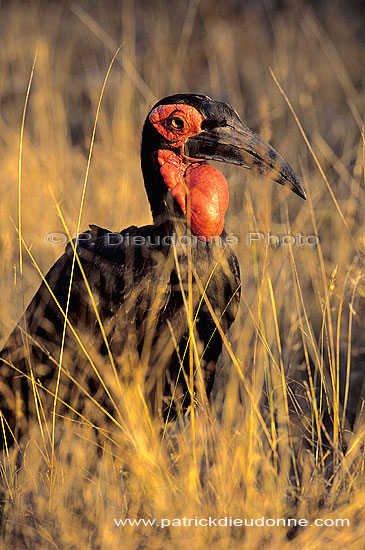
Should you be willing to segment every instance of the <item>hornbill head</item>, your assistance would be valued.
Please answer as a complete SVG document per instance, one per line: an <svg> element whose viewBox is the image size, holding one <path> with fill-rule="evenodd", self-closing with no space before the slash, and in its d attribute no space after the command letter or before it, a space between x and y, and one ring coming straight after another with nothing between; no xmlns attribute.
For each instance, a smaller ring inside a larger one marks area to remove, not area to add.
<svg viewBox="0 0 365 550"><path fill-rule="evenodd" d="M213 167L207 164L207 160L219 161L239 165L257 172L287 187L305 200L306 194L294 171L282 156L243 123L234 109L226 103L213 100L206 96L191 94L178 94L161 99L152 109L148 115L143 129L141 158L146 190L155 221L162 216L171 215L171 208L167 204L173 204L173 215L189 217L193 233L203 240L216 240L223 230L225 212L228 206L228 187L224 176Z"/></svg>

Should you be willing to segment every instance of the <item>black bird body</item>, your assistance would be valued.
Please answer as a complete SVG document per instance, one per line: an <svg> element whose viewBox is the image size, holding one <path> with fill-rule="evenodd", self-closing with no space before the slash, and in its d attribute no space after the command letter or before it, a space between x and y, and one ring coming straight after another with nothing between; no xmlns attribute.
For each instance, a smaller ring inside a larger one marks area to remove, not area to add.
<svg viewBox="0 0 365 550"><path fill-rule="evenodd" d="M76 249L84 274L75 263L71 296L68 309L68 319L82 340L86 329L88 346L98 350L108 362L108 353L84 278L86 277L102 321L113 358L117 364L125 358L127 349L137 351L136 358L147 366L146 392L154 398L153 410L166 413L183 357L184 370L180 373L174 401L184 400L185 408L190 402L185 376L189 373L187 347L189 338L188 309L189 292L188 273L188 244L177 244L173 253L173 242L176 232L172 233L170 224L140 226L132 226L117 234L95 226L81 235ZM56 364L59 360L64 320L61 310L66 311L69 284L74 252L69 244L65 252L44 278L53 292L52 297L44 281L2 350L2 357L11 361L19 370L28 374L28 379L14 378L14 370L10 365L2 364L2 383L15 390L17 380L24 405L24 421L34 407L29 401L31 385L27 355L33 358L33 377L54 392ZM240 279L237 258L223 236L219 243L204 243L197 241L191 249L191 261L195 274L206 293L206 299L217 314L222 329L225 333L235 319L240 295ZM215 366L222 349L222 340L204 299L195 320L196 331L202 356L201 367L208 396L214 383ZM195 283L192 288L192 299L194 318L202 293ZM74 387L66 381L66 388L59 396L68 403ZM69 350L78 345L69 328L65 347ZM88 392L96 381L88 364L89 375L86 388ZM11 417L11 409L5 409L7 418ZM227 306L223 313L220 302ZM150 243L136 246L135 242ZM74 377L78 369L74 363ZM77 349L78 362L81 351ZM165 241L172 241L167 247Z"/></svg>
<svg viewBox="0 0 365 550"><path fill-rule="evenodd" d="M36 414L35 393L52 403L56 387L59 400L82 412L84 402L91 396L113 413L114 390L108 393L98 377L100 370L106 383L134 375L134 367L138 364L142 370L145 395L152 411L165 417L184 409L190 404L189 377L189 342L194 341L194 369L196 378L202 375L194 388L209 394L213 385L216 363L222 350L222 330L225 334L236 317L240 295L240 278L237 258L229 245L219 202L226 192L221 176L216 175L216 190L210 194L212 203L206 211L210 216L203 218L205 194L209 188L212 171L205 164L205 159L223 160L255 169L286 185L303 197L304 192L289 165L269 146L245 127L231 107L211 100L205 96L179 95L166 98L154 106L145 123L142 136L142 169L154 223L140 228L132 226L117 234L95 226L78 237L53 266L3 348L0 376L0 406L7 424L17 437L26 431L29 418ZM195 177L189 189L182 182L189 170ZM57 386L57 375L62 347L63 351L61 376ZM227 137L236 124L240 129L230 142ZM172 113L166 120L159 115L171 106ZM68 323L63 349L62 345L66 311ZM204 194L194 199L194 186L197 181L196 189ZM201 125L198 132L192 129L197 119ZM182 119L187 129L176 128ZM212 234L212 227L219 227L218 235ZM6 438L11 440L10 432L5 428ZM69 288L72 269L73 273L70 295ZM182 188L176 192L176 180ZM176 176L171 184L170 173ZM197 226L204 234L197 235Z"/></svg>

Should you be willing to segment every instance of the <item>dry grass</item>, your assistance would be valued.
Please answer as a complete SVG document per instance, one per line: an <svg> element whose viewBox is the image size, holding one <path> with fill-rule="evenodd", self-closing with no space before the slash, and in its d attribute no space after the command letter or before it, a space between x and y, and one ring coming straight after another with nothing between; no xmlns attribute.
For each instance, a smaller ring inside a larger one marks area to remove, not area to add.
<svg viewBox="0 0 365 550"><path fill-rule="evenodd" d="M204 93L232 104L247 122L284 155L300 175L309 196L306 203L277 186L238 169L220 166L230 181L231 199L226 226L240 238L235 248L241 264L243 297L238 317L230 333L210 407L197 407L193 431L187 417L167 427L163 440L157 422L149 418L137 384L123 387L122 422L109 433L101 447L87 421L76 423L56 417L56 430L66 429L53 456L48 438L43 439L35 422L21 468L16 474L14 450L0 458L5 497L0 548L23 549L125 549L160 548L271 549L364 548L364 424L359 400L365 363L364 176L364 105L363 44L360 3L342 10L339 2L321 4L314 13L307 2L289 2L275 10L275 2L135 1L120 2L8 3L2 7L0 90L2 300L0 315L0 335L5 339L39 285L40 277L31 260L27 247L44 274L60 255L64 247L46 243L47 234L64 231L55 200L72 235L76 232L91 135L103 80L118 43L123 43L107 82L99 118L81 220L81 230L91 222L115 231L151 221L139 166L140 131L145 116L156 98L180 91ZM311 527L298 529L292 541L283 527L185 528L115 527L114 518L203 518L208 516L246 518L349 518L351 527ZM320 246L247 246L246 234L251 231L319 236ZM21 204L22 271L19 264L18 209L19 150L22 114L35 52L37 56L26 115L22 145ZM270 66L287 94L306 137L307 143L269 71ZM356 420L352 427L347 423L343 403Z"/></svg>

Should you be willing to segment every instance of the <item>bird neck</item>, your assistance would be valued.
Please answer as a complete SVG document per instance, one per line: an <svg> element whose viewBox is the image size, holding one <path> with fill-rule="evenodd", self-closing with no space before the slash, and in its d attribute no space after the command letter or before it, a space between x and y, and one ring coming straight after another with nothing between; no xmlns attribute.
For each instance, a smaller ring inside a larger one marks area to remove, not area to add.
<svg viewBox="0 0 365 550"><path fill-rule="evenodd" d="M141 162L143 176L147 195L150 206L154 224L157 225L168 222L175 223L179 223L184 222L184 215L176 201L167 188L159 169L157 158L151 157L142 157Z"/></svg>
<svg viewBox="0 0 365 550"><path fill-rule="evenodd" d="M186 219L178 204L167 187L163 177L160 171L161 167L158 160L158 152L150 148L149 144L154 141L154 136L155 130L147 125L144 125L142 136L141 157L141 165L145 188L150 206L154 224L161 227L164 232L169 234L174 232L176 225L181 230L184 225L186 226Z"/></svg>
<svg viewBox="0 0 365 550"><path fill-rule="evenodd" d="M187 158L182 151L182 147L172 148L166 143L160 143L158 149L150 150L147 145L154 142L150 127L145 125L142 138L141 163L145 186L151 208L154 224L159 226L163 224L167 231L174 231L180 234L189 234L191 233L204 242L210 242L218 239L224 229L224 217L229 201L228 184L222 173L202 160Z"/></svg>

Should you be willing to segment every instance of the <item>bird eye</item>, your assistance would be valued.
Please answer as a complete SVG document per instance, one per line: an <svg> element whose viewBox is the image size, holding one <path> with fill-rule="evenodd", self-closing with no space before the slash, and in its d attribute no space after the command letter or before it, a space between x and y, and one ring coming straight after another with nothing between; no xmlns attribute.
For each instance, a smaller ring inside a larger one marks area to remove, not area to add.
<svg viewBox="0 0 365 550"><path fill-rule="evenodd" d="M174 116L170 120L170 126L175 129L180 130L182 130L184 127L184 121L182 118Z"/></svg>

